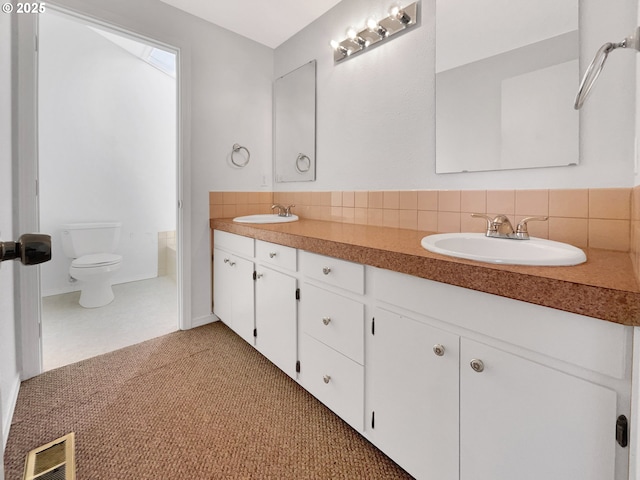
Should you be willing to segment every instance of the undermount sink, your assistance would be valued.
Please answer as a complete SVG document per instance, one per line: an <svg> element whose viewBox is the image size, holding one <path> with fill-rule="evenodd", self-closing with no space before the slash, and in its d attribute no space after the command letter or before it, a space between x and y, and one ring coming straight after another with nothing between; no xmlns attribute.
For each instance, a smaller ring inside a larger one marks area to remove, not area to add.
<svg viewBox="0 0 640 480"><path fill-rule="evenodd" d="M256 214L250 215L237 217L233 219L234 222L243 223L261 224L278 223L285 223L297 221L299 218L297 215L283 216L276 214Z"/></svg>
<svg viewBox="0 0 640 480"><path fill-rule="evenodd" d="M488 237L481 233L449 233L447 234L435 234L424 237L421 242L422 247L432 252L455 257L496 264L547 266L569 266L586 262L586 254L580 249L564 243L533 237L527 240L521 240L494 238Z"/></svg>

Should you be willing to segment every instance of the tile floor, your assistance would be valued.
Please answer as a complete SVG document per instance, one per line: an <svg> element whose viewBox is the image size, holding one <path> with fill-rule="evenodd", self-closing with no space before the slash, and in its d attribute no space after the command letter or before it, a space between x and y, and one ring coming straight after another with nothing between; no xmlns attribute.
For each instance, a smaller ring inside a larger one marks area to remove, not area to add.
<svg viewBox="0 0 640 480"><path fill-rule="evenodd" d="M49 370L170 333L178 329L177 296L177 285L170 277L162 276L153 279L114 285L115 300L107 306L94 309L83 308L77 303L81 292L75 292L42 298L42 317L43 371Z"/></svg>

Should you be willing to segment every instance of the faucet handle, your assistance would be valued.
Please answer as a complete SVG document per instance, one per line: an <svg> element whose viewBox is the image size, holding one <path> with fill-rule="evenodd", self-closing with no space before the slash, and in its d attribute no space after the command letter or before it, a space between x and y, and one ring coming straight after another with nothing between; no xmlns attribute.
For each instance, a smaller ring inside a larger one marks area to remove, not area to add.
<svg viewBox="0 0 640 480"><path fill-rule="evenodd" d="M491 230L493 226L493 218L485 214L475 213L470 213L471 217L476 218L482 218L486 220L487 222L487 231Z"/></svg>
<svg viewBox="0 0 640 480"><path fill-rule="evenodd" d="M528 229L527 225L529 221L544 221L548 220L549 216L534 216L530 217L523 218L517 225L516 230L516 238L521 239L529 239Z"/></svg>
<svg viewBox="0 0 640 480"><path fill-rule="evenodd" d="M284 208L284 215L288 217L291 216L291 208L295 207L294 203Z"/></svg>

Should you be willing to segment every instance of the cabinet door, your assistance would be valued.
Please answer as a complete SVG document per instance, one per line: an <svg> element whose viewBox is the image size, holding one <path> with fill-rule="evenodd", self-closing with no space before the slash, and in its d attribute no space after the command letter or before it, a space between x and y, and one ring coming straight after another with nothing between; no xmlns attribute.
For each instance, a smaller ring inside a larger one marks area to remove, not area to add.
<svg viewBox="0 0 640 480"><path fill-rule="evenodd" d="M214 249L213 267L214 273L213 305L214 312L224 323L231 327L232 319L231 280L232 272L229 266L231 255L219 249Z"/></svg>
<svg viewBox="0 0 640 480"><path fill-rule="evenodd" d="M236 257L230 265L230 270L232 270L232 275L230 284L232 303L232 329L246 341L253 344L254 340L253 332L255 324L254 319L255 318L254 309L255 302L254 297L254 282L253 277L254 267L254 263L248 260Z"/></svg>
<svg viewBox="0 0 640 480"><path fill-rule="evenodd" d="M570 479L599 480L615 478L615 447L616 395L613 391L525 359L467 339L461 339L460 405L460 480L566 480ZM471 360L479 360L483 364L475 363L477 372L470 365Z"/></svg>
<svg viewBox="0 0 640 480"><path fill-rule="evenodd" d="M297 342L296 315L297 308L295 295L297 283L295 278L267 268L260 266L256 270L256 327L257 331L256 348L277 366L290 376L296 378L295 366L297 358L296 346Z"/></svg>
<svg viewBox="0 0 640 480"><path fill-rule="evenodd" d="M254 307L253 262L237 257L219 249L214 249L214 313L228 326L249 343L253 344L254 314Z"/></svg>
<svg viewBox="0 0 640 480"><path fill-rule="evenodd" d="M458 476L458 403L459 381L459 337L418 322L378 308L375 313L375 332L372 336L372 398L369 404L374 413L371 437L377 446L417 479L457 480ZM442 355L438 355L433 351L436 345L443 347Z"/></svg>

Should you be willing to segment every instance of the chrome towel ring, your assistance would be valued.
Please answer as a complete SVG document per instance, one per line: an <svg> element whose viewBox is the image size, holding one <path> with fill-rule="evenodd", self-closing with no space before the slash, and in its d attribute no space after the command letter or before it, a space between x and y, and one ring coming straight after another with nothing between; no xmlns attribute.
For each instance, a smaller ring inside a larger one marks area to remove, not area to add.
<svg viewBox="0 0 640 480"><path fill-rule="evenodd" d="M632 48L640 52L640 26L632 35L617 43L613 43L609 42L604 44L597 52L587 69L582 79L573 107L577 110L581 108L602 71L607 58L610 52L618 48Z"/></svg>
<svg viewBox="0 0 640 480"><path fill-rule="evenodd" d="M311 167L311 162L310 158L306 155L302 153L301 153L296 157L295 167L298 173L305 173L309 171Z"/></svg>
<svg viewBox="0 0 640 480"><path fill-rule="evenodd" d="M241 168L246 166L249 162L250 158L250 153L248 149L247 148L236 143L236 144L233 145L231 155L231 162L236 166ZM242 150L246 151L247 157L246 155L246 160L243 162L239 162L234 158L234 154L239 154L240 150Z"/></svg>

